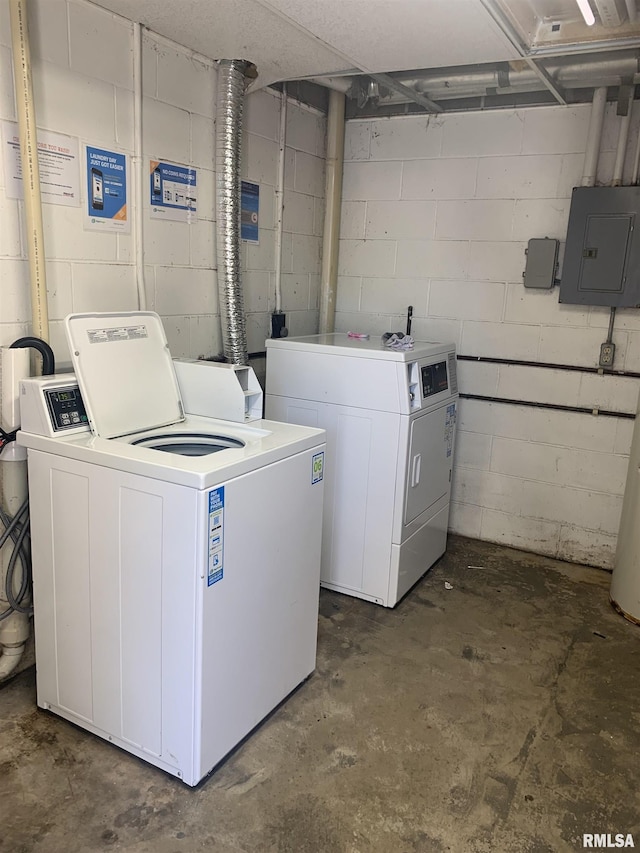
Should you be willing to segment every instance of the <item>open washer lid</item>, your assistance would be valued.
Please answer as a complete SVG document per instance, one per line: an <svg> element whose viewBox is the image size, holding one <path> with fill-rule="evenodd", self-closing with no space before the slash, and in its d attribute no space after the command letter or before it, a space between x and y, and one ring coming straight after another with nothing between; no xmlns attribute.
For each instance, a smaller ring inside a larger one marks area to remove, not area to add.
<svg viewBox="0 0 640 853"><path fill-rule="evenodd" d="M156 313L139 311L124 313L93 313L69 315L64 322L74 368L85 406L92 432L104 438L114 438L180 422L185 419L179 388L161 319Z"/></svg>

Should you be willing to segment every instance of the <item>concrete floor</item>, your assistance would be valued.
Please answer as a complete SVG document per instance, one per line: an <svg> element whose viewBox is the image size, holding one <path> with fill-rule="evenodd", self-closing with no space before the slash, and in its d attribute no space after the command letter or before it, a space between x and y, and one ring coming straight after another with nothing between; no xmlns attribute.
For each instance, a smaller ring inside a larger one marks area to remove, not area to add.
<svg viewBox="0 0 640 853"><path fill-rule="evenodd" d="M448 553L393 612L333 593L322 592L317 672L208 779L195 790L69 724L35 708L34 672L28 670L0 691L0 852L5 853L80 853L116 850L139 853L248 852L309 853L443 853L537 853L582 850L582 833L633 833L636 847L640 846L640 628L625 621L609 607L608 574L462 538L451 538Z"/></svg>

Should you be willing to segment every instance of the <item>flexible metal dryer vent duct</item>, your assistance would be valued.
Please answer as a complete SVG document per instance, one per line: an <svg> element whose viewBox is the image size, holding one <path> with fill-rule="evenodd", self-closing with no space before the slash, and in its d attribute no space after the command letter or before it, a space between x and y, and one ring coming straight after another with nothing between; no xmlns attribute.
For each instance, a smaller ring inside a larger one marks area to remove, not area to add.
<svg viewBox="0 0 640 853"><path fill-rule="evenodd" d="M224 357L226 361L235 364L248 364L248 358L243 294L240 270L240 171L244 90L247 75L255 66L244 60L221 60L218 69L216 154L217 192L217 270Z"/></svg>

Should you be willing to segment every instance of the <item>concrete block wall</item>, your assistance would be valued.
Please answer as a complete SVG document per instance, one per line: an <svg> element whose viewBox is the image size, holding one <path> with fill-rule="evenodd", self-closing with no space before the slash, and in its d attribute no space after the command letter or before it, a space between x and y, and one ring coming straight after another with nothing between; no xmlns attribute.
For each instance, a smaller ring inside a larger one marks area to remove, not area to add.
<svg viewBox="0 0 640 853"><path fill-rule="evenodd" d="M326 141L326 117L317 111L289 99L287 105L283 231L281 270L281 290L282 310L287 314L287 326L291 335L315 334L318 329L321 248L324 217L324 157ZM245 133L243 178L260 184L260 244L243 243L243 280L247 318L248 347L250 352L264 351L264 341L271 333L270 316L275 307L275 258L276 190L278 169L281 95L273 90L263 90L248 96L245 112Z"/></svg>
<svg viewBox="0 0 640 853"><path fill-rule="evenodd" d="M214 138L216 87L216 64L146 31L143 40L143 144L145 163L151 158L195 166L198 170L198 220L191 224L150 219L148 196L144 200L144 261L148 308L161 314L174 356L215 356L222 350L216 277ZM81 150L84 143L127 153L129 175L133 145L133 24L84 0L31 0L29 8L34 87L38 127L78 138ZM52 346L62 364L69 359L61 321L70 311L135 310L137 305L132 235L84 231L83 208L43 204ZM287 159L287 201L289 205L283 251L283 305L292 333L316 330L322 209L325 132L324 117L292 102L289 108ZM280 104L279 94L266 89L246 96L243 176L260 184L260 244L242 246L249 351L263 350L275 299L275 200ZM4 172L0 163L0 277L3 289L0 304L0 346L29 331L30 312L23 203L6 197ZM0 4L0 120L15 121L8 3ZM87 196L81 172L82 205Z"/></svg>
<svg viewBox="0 0 640 853"><path fill-rule="evenodd" d="M409 117L347 122L336 329L375 333L404 328L407 306L412 304L414 338L455 341L459 353L594 367L607 329L609 310L558 304L558 292L525 291L522 282L527 241L534 236L565 239L572 187L580 183L590 105L450 114L443 117ZM599 566L612 567L633 421L469 400L461 400L451 526L457 532ZM639 384L636 379L530 367L459 362L461 392L635 413ZM640 372L640 312L622 309L615 322L616 368ZM612 105L608 106L599 161L598 184L611 181L619 120ZM630 137L625 178L629 180L639 123L637 112Z"/></svg>

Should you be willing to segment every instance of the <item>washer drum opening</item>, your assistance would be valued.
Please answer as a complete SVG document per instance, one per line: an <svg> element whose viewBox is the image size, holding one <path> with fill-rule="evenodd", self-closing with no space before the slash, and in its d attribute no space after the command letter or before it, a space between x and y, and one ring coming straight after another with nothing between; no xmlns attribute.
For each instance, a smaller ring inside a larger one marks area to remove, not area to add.
<svg viewBox="0 0 640 853"><path fill-rule="evenodd" d="M241 440L227 436L220 435L188 433L180 434L163 434L144 437L131 442L135 445L178 455L195 457L209 455L224 450L244 447L246 443Z"/></svg>

